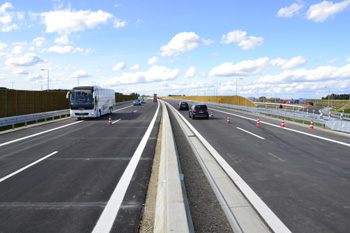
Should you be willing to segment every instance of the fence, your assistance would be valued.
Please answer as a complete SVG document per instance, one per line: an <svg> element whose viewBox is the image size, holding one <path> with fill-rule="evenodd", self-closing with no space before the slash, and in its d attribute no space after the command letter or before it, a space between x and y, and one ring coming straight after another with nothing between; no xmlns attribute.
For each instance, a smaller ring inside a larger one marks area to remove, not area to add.
<svg viewBox="0 0 350 233"><path fill-rule="evenodd" d="M67 91L30 91L22 90L4 89L0 89L0 118L22 115L53 111L61 110L65 109L69 109L69 100L65 98ZM120 102L132 100L138 97L127 95L119 95L115 95L116 102Z"/></svg>
<svg viewBox="0 0 350 233"><path fill-rule="evenodd" d="M14 90L5 89L0 91L0 118L4 117L8 117L29 114L59 110L69 108L69 100L66 99L66 91L36 91Z"/></svg>

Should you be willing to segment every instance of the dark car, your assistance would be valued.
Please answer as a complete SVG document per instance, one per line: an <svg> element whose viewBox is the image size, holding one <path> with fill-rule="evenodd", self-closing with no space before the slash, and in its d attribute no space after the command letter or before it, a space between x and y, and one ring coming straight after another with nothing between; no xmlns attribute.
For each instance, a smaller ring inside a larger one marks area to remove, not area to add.
<svg viewBox="0 0 350 233"><path fill-rule="evenodd" d="M183 101L179 102L178 106L179 105L178 109L181 110L189 110L189 106L187 102Z"/></svg>
<svg viewBox="0 0 350 233"><path fill-rule="evenodd" d="M311 106L313 106L314 105L312 101L308 101L307 104Z"/></svg>
<svg viewBox="0 0 350 233"><path fill-rule="evenodd" d="M192 106L189 110L189 117L193 119L198 118L204 118L209 119L209 112L207 106L204 104L194 104L196 105L192 105Z"/></svg>
<svg viewBox="0 0 350 233"><path fill-rule="evenodd" d="M140 100L136 100L133 102L133 106L140 105L141 105L141 104Z"/></svg>

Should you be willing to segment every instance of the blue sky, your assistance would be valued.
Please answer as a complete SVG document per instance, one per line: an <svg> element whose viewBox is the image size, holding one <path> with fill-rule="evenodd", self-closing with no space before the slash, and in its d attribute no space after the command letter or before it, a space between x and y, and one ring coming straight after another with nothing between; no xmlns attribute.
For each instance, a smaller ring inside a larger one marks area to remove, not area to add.
<svg viewBox="0 0 350 233"><path fill-rule="evenodd" d="M299 1L260 1L256 0L240 1L181 1L62 1L58 0L46 1L0 1L0 86L10 88L26 90L47 90L47 70L41 69L49 69L50 89L69 89L77 85L99 85L127 94L134 92L142 94L229 95L237 94L247 97L261 96L287 98L318 98L329 93L350 93L350 0L336 1Z"/></svg>

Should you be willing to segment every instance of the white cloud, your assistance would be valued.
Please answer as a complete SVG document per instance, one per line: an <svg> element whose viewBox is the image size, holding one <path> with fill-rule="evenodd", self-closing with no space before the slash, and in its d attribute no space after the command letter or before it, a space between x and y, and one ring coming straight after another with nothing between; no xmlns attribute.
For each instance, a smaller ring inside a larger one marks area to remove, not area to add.
<svg viewBox="0 0 350 233"><path fill-rule="evenodd" d="M83 49L79 47L75 48L73 51L73 53L77 53L78 52L82 54L83 55L88 55L91 51L90 47L89 49Z"/></svg>
<svg viewBox="0 0 350 233"><path fill-rule="evenodd" d="M278 17L283 17L290 18L294 16L296 14L298 14L300 9L304 7L303 6L302 4L294 3L293 4L287 7L283 8L280 9L277 14Z"/></svg>
<svg viewBox="0 0 350 233"><path fill-rule="evenodd" d="M66 35L64 35L60 37L56 39L55 39L54 43L57 44L63 45L67 45L69 42L68 36Z"/></svg>
<svg viewBox="0 0 350 233"><path fill-rule="evenodd" d="M271 60L267 57L261 58L254 60L249 60L240 62L236 64L231 63L227 62L212 69L209 73L210 76L246 76L260 74L264 70L270 68L279 68L285 70L289 70L306 64L306 60L300 56L294 57L289 60L278 58Z"/></svg>
<svg viewBox="0 0 350 233"><path fill-rule="evenodd" d="M147 63L151 65L156 63L158 61L158 57L154 56L152 58L148 59Z"/></svg>
<svg viewBox="0 0 350 233"><path fill-rule="evenodd" d="M111 69L114 71L118 71L126 68L127 67L125 63L124 62L120 62Z"/></svg>
<svg viewBox="0 0 350 233"><path fill-rule="evenodd" d="M124 21L119 20L121 19L114 19L114 28L118 28L126 26L127 23Z"/></svg>
<svg viewBox="0 0 350 233"><path fill-rule="evenodd" d="M31 81L37 82L38 81L43 79L43 77L41 75L37 74L32 74L34 75L29 75L25 77L26 80Z"/></svg>
<svg viewBox="0 0 350 233"><path fill-rule="evenodd" d="M161 52L160 55L163 56L172 56L176 57L177 56L181 53L183 52L190 51L196 48L201 44L207 45L212 43L214 41L210 40L201 39L198 35L193 32L181 32L183 33L179 33L173 37L171 41L166 45L165 45L160 48Z"/></svg>
<svg viewBox="0 0 350 233"><path fill-rule="evenodd" d="M48 49L49 52L53 52L62 54L72 52L74 48L71 46L53 46Z"/></svg>
<svg viewBox="0 0 350 233"><path fill-rule="evenodd" d="M140 83L155 82L169 80L175 79L178 75L179 73L179 69L175 69L171 70L172 69L165 67L156 65L152 66L149 70L144 72L130 73L123 73L122 76L111 79L106 82L107 87L108 86L115 86L123 84L131 84Z"/></svg>
<svg viewBox="0 0 350 233"><path fill-rule="evenodd" d="M12 57L6 60L5 63L6 65L15 66L33 66L37 64L41 63L44 61L39 56L34 53L27 53L22 57Z"/></svg>
<svg viewBox="0 0 350 233"><path fill-rule="evenodd" d="M309 9L307 13L306 12L308 20L312 20L315 22L323 22L328 18L333 15L342 11L349 5L350 5L350 0L344 0L344 1L337 3L330 2L328 1L324 1L320 3L312 5Z"/></svg>
<svg viewBox="0 0 350 233"><path fill-rule="evenodd" d="M191 78L195 76L196 68L194 67L190 67L187 71L184 77L185 78Z"/></svg>
<svg viewBox="0 0 350 233"><path fill-rule="evenodd" d="M6 43L0 42L0 51L1 51L7 47L8 45Z"/></svg>
<svg viewBox="0 0 350 233"><path fill-rule="evenodd" d="M21 46L15 46L12 51L12 54L17 55L21 54L23 51L23 47Z"/></svg>
<svg viewBox="0 0 350 233"><path fill-rule="evenodd" d="M0 13L6 13L6 10L9 9L13 9L14 8L11 3L8 2L4 3L4 4L0 6Z"/></svg>
<svg viewBox="0 0 350 233"><path fill-rule="evenodd" d="M79 70L77 71L70 76L70 78L75 79L80 78L78 79L83 78L90 78L92 75L91 74L87 72L82 70Z"/></svg>
<svg viewBox="0 0 350 233"><path fill-rule="evenodd" d="M227 34L222 36L222 38L221 43L225 44L234 43L238 43L238 46L245 50L252 49L254 49L261 46L263 44L264 40L262 37L248 36L245 35L248 34L244 31L236 30L231 32L230 32Z"/></svg>
<svg viewBox="0 0 350 233"><path fill-rule="evenodd" d="M130 67L131 70L136 70L140 69L140 65L138 64L136 64Z"/></svg>
<svg viewBox="0 0 350 233"><path fill-rule="evenodd" d="M13 73L13 74L18 75L27 75L30 73L26 70L15 70Z"/></svg>
<svg viewBox="0 0 350 233"><path fill-rule="evenodd" d="M334 58L330 60L327 62L331 64L339 60L338 58Z"/></svg>
<svg viewBox="0 0 350 233"><path fill-rule="evenodd" d="M269 58L267 57L263 57L265 58L260 58L256 60L249 60L240 62L236 64L231 63L227 62L212 69L209 73L210 76L244 76L253 75L261 73L264 68L268 65Z"/></svg>
<svg viewBox="0 0 350 233"><path fill-rule="evenodd" d="M347 56L346 61L347 62L349 62L350 64L350 56Z"/></svg>
<svg viewBox="0 0 350 233"><path fill-rule="evenodd" d="M46 39L43 37L39 37L32 40L34 41L32 43L37 46L40 47L41 47L43 43L44 43Z"/></svg>
<svg viewBox="0 0 350 233"><path fill-rule="evenodd" d="M256 83L284 83L301 82L305 82L324 81L338 79L350 79L350 64L347 65L342 67L321 66L313 70L300 69L291 71L292 70L285 71L280 74L276 75L266 75L256 80Z"/></svg>
<svg viewBox="0 0 350 233"><path fill-rule="evenodd" d="M56 11L52 11L39 14L42 18L42 23L46 25L46 32L50 33L57 32L60 34L69 34L73 32L82 31L86 29L96 28L99 24L106 24L110 21L113 21L114 27L122 27L126 25L126 23L121 21L111 14L100 10L94 12L89 10L85 11L58 10Z"/></svg>
<svg viewBox="0 0 350 233"><path fill-rule="evenodd" d="M277 58L273 60L271 60L271 65L275 67L278 67L284 70L287 70L292 69L296 67L301 66L306 64L306 60L300 56L296 57L293 57L293 58L289 60L281 59L282 58Z"/></svg>
<svg viewBox="0 0 350 233"><path fill-rule="evenodd" d="M0 30L3 32L8 32L19 28L17 24L13 22L16 20L23 20L24 18L24 14L20 12L14 13L16 12L8 11L10 9L14 9L13 5L10 3L7 2L0 6Z"/></svg>

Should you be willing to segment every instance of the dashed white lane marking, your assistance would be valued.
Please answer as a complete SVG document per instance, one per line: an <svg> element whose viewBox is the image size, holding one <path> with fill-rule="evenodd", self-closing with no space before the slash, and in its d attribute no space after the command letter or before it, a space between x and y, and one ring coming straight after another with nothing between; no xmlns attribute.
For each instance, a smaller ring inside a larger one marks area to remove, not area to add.
<svg viewBox="0 0 350 233"><path fill-rule="evenodd" d="M312 134L304 132L289 128L281 128L280 125L277 125L270 123L262 121L259 122L266 124L264 125L269 125L275 127L277 127L281 129L290 131L295 132L297 133L306 135L312 137L339 144L350 147L350 144L335 140ZM234 116L235 116L246 119L254 121L256 121L256 119L254 119L247 117L235 114L228 112L222 111L217 109L213 109L215 110L219 112L220 112Z"/></svg>
<svg viewBox="0 0 350 233"><path fill-rule="evenodd" d="M3 146L16 142L20 141L33 137L46 133L60 129L73 125L83 122L84 121L79 121L65 125L59 127L44 131L31 135L24 137L20 138L10 141L0 144L0 147Z"/></svg>
<svg viewBox="0 0 350 233"><path fill-rule="evenodd" d="M113 122L111 123L114 124L120 121L122 119L119 119Z"/></svg>
<svg viewBox="0 0 350 233"><path fill-rule="evenodd" d="M128 108L133 106L131 105L129 106L112 111L115 112Z"/></svg>
<svg viewBox="0 0 350 233"><path fill-rule="evenodd" d="M272 153L268 153L268 154L282 162L285 162L286 160L280 158Z"/></svg>
<svg viewBox="0 0 350 233"><path fill-rule="evenodd" d="M38 160L37 160L34 162L16 171L0 179L0 183L17 174L25 170L42 161L48 158L57 153L59 152L57 151L56 151L52 153Z"/></svg>
<svg viewBox="0 0 350 233"><path fill-rule="evenodd" d="M145 147L154 125L159 109L159 102L158 107L154 116L145 134L137 148L129 163L124 172L118 183L109 200L99 219L96 224L93 230L93 233L106 233L110 231L116 218L120 208L126 192L128 188L141 156Z"/></svg>
<svg viewBox="0 0 350 233"><path fill-rule="evenodd" d="M253 133L243 129L239 127L235 127L238 129L242 131L252 135L256 137L262 139L266 139Z"/></svg>

